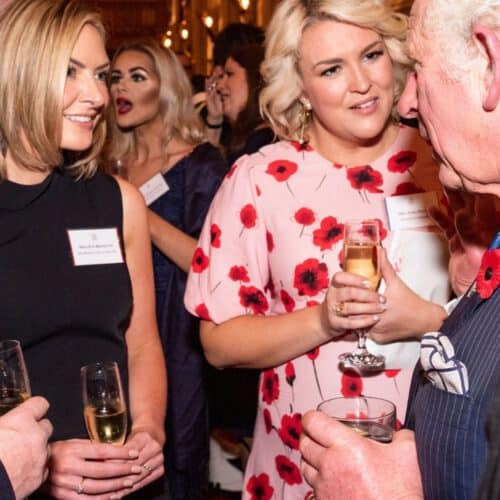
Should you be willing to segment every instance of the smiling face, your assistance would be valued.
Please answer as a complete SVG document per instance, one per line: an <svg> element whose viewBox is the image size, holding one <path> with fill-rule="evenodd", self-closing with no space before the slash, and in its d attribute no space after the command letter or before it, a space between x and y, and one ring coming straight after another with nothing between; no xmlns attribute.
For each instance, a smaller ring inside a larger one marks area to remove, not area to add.
<svg viewBox="0 0 500 500"><path fill-rule="evenodd" d="M108 102L108 94L106 86L106 79L109 67L109 62L101 35L96 28L88 24L83 27L71 54L64 91L63 104L63 118L61 148L74 151L83 151L92 146L93 132Z"/></svg>
<svg viewBox="0 0 500 500"><path fill-rule="evenodd" d="M303 33L299 47L299 65L303 86L303 97L310 102L313 112L313 123L310 131L313 138L315 134L327 134L338 143L360 145L376 140L384 131L388 123L394 101L394 81L391 60L381 36L372 30L331 20L317 22L306 29Z"/></svg>
<svg viewBox="0 0 500 500"><path fill-rule="evenodd" d="M244 109L247 104L249 91L245 69L233 59L229 57L224 66L224 72L222 77L217 84L217 89L222 98L223 110L224 115L233 123L237 120L239 113Z"/></svg>
<svg viewBox="0 0 500 500"><path fill-rule="evenodd" d="M159 101L160 91L160 81L155 69L153 61L150 56L143 52L134 50L126 50L117 57L112 68L110 90L114 106L116 121L121 128L133 128L150 123L160 118L160 105Z"/></svg>

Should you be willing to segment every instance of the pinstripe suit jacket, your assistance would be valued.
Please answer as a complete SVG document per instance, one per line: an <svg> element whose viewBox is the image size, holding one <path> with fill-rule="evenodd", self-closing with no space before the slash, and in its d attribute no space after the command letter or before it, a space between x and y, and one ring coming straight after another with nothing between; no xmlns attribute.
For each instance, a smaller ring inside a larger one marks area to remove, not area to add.
<svg viewBox="0 0 500 500"><path fill-rule="evenodd" d="M416 368L410 391L410 402L405 425L414 430L425 496L426 500L471 500L478 485L481 472L484 467L487 450L486 427L487 414L496 386L496 373L500 368L500 287L489 299L483 300L475 293L462 299L440 330L450 338L455 350L456 357L467 366L470 386L468 394L461 396L440 390L427 381L419 363Z"/></svg>

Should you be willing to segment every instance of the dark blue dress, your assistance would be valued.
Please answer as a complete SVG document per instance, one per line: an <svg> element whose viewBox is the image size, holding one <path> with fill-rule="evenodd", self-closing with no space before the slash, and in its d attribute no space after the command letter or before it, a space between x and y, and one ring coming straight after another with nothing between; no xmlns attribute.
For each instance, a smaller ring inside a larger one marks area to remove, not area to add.
<svg viewBox="0 0 500 500"><path fill-rule="evenodd" d="M165 464L171 497L176 500L186 499L193 500L201 496L201 492L207 483L208 459L208 414L205 372L206 364L199 339L199 320L188 313L184 308L183 301L186 279L186 274L158 249L153 248L157 317L160 334L167 361L168 385L168 404L166 428L167 438L165 453ZM169 191L153 202L149 208L177 228L197 239L211 201L227 170L227 165L217 148L207 143L203 143L195 148L190 155L183 158L163 175L169 187Z"/></svg>

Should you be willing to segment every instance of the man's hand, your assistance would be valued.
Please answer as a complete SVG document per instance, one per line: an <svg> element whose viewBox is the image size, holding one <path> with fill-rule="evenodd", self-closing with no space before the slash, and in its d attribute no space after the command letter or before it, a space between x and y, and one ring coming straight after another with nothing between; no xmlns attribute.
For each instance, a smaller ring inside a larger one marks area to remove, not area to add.
<svg viewBox="0 0 500 500"><path fill-rule="evenodd" d="M312 411L305 414L302 421L304 430L300 440L300 450L302 454L301 470L308 483L313 487L318 500L328 499L373 500L377 499L406 500L423 500L423 494L413 432L409 431L400 431L394 434L393 442L389 444L382 444L361 436L353 430L321 412Z"/></svg>
<svg viewBox="0 0 500 500"><path fill-rule="evenodd" d="M48 402L42 397L32 397L0 418L0 459L7 472L17 498L25 498L38 488L47 475L48 446L47 442L52 432L52 425L48 420L43 418L47 411L49 406Z"/></svg>

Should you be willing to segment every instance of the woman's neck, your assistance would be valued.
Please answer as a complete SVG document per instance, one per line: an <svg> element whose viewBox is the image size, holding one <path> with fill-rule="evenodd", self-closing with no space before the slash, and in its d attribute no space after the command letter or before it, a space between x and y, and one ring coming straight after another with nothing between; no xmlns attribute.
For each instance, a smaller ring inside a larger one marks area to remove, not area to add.
<svg viewBox="0 0 500 500"><path fill-rule="evenodd" d="M47 171L30 170L19 165L12 157L9 151L7 151L5 159L6 175L7 180L18 184L27 185L35 185L44 181L50 173L51 169L47 168Z"/></svg>
<svg viewBox="0 0 500 500"><path fill-rule="evenodd" d="M333 163L350 166L369 164L377 159L386 152L395 141L398 135L399 130L399 126L391 120L390 120L379 136L370 140L364 141L352 141L334 136L331 133L314 122L309 128L309 135L311 146L322 156Z"/></svg>

